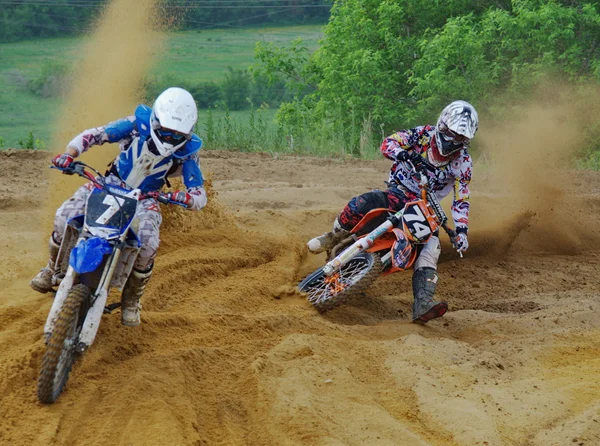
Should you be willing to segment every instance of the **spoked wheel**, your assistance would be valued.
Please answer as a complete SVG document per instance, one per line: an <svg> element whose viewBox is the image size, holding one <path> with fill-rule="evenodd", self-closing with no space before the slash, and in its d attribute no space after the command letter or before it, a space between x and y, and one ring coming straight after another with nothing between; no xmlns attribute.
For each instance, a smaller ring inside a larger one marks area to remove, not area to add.
<svg viewBox="0 0 600 446"><path fill-rule="evenodd" d="M381 263L379 255L371 253L362 253L355 257L331 276L326 276L321 268L306 277L298 286L299 290L307 294L307 300L320 312L328 311L362 293L377 279L381 271Z"/></svg>
<svg viewBox="0 0 600 446"><path fill-rule="evenodd" d="M52 334L48 340L38 380L38 387L37 392L39 401L47 405L55 402L62 392L76 358L76 348L83 321L87 312L85 310L90 294L89 288L82 284L78 284L71 289L60 311Z"/></svg>

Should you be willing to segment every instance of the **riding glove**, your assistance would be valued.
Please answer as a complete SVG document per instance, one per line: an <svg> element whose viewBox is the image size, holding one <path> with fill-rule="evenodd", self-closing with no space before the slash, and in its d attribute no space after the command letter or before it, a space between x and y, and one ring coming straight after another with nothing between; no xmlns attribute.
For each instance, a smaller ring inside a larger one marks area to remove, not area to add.
<svg viewBox="0 0 600 446"><path fill-rule="evenodd" d="M56 155L52 160L52 162L56 167L63 168L68 168L70 165L74 160L73 156L67 153L63 153L63 154Z"/></svg>
<svg viewBox="0 0 600 446"><path fill-rule="evenodd" d="M456 249L460 252L463 252L467 250L469 245L468 241L467 236L466 234L461 232L456 235L455 241L455 245Z"/></svg>

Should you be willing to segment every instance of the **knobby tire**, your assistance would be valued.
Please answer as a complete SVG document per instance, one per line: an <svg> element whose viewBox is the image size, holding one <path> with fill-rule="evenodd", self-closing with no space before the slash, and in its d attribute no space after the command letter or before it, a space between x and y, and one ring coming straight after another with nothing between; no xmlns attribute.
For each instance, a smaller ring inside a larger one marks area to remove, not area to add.
<svg viewBox="0 0 600 446"><path fill-rule="evenodd" d="M307 299L321 314L328 311L364 293L375 281L380 275L382 268L382 263L378 254L370 253L361 253L341 268L340 272L344 273L355 262L363 262L364 268L361 272L362 275L356 282L346 286L343 291L332 294L332 292L317 299L311 294L324 287L323 281L325 278L322 267L305 278L298 286L300 291L308 294Z"/></svg>
<svg viewBox="0 0 600 446"><path fill-rule="evenodd" d="M90 290L84 284L77 284L70 290L60 311L53 332L48 340L39 375L37 391L39 401L44 404L50 404L55 402L63 391L76 357L75 351L78 335L78 331L85 317L85 312L81 310L89 298Z"/></svg>

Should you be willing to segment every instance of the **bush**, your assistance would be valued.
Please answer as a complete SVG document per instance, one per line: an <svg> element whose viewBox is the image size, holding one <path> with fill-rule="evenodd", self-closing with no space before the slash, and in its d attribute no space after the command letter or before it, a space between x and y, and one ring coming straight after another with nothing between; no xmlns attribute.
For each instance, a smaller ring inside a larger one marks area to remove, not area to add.
<svg viewBox="0 0 600 446"><path fill-rule="evenodd" d="M173 75L169 74L164 76L147 76L143 78L139 94L141 100L145 103L150 105L153 104L157 96L169 87L178 86L179 83Z"/></svg>
<svg viewBox="0 0 600 446"><path fill-rule="evenodd" d="M199 108L207 109L213 107L223 100L222 88L214 82L204 82L196 85L189 86L188 90L193 96L197 103Z"/></svg>
<svg viewBox="0 0 600 446"><path fill-rule="evenodd" d="M37 150L38 149L43 150L46 146L44 142L40 138L35 138L32 131L29 131L27 139L23 139L18 142L19 147L23 149Z"/></svg>
<svg viewBox="0 0 600 446"><path fill-rule="evenodd" d="M153 104L157 96L169 87L178 87L183 88L190 92L196 101L199 108L208 108L213 107L219 103L223 98L221 87L217 84L213 82L209 82L195 83L187 81L182 81L169 74L170 75L151 77L145 77L142 82L140 96L143 102L147 104Z"/></svg>
<svg viewBox="0 0 600 446"><path fill-rule="evenodd" d="M162 76L148 76L143 79L139 95L142 101L147 104L152 104L158 95L170 87L177 86L185 89L191 93L200 109L209 109L217 106L224 107L230 110L239 110L251 108L253 104L267 104L271 107L277 107L282 101L288 101L292 99L291 93L286 88L285 82L279 79L274 81L259 73L255 73L253 77L248 70L236 69L229 67L222 83L204 82L199 83L181 80L170 74Z"/></svg>
<svg viewBox="0 0 600 446"><path fill-rule="evenodd" d="M278 79L272 81L266 76L259 73L255 73L252 84L251 95L251 102L257 104L264 103L269 104L270 107L275 108L285 101L289 101L293 99L292 95L286 87L285 81Z"/></svg>
<svg viewBox="0 0 600 446"><path fill-rule="evenodd" d="M235 69L229 67L221 86L223 94L223 99L225 103L230 110L240 110L248 107L248 99L250 96L251 79L247 70Z"/></svg>
<svg viewBox="0 0 600 446"><path fill-rule="evenodd" d="M28 80L26 86L29 91L39 97L46 98L60 96L66 92L73 76L72 70L69 65L62 63L54 62L50 62L43 65L41 73L36 78Z"/></svg>

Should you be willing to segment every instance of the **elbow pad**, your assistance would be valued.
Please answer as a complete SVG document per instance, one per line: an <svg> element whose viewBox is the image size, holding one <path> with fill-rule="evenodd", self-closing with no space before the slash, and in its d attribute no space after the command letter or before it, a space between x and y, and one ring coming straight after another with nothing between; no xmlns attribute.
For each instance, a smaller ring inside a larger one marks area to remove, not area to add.
<svg viewBox="0 0 600 446"><path fill-rule="evenodd" d="M201 210L206 206L207 202L207 196L204 187L192 187L194 188L189 188L187 192L191 196L192 200L190 205L190 209L195 210Z"/></svg>

